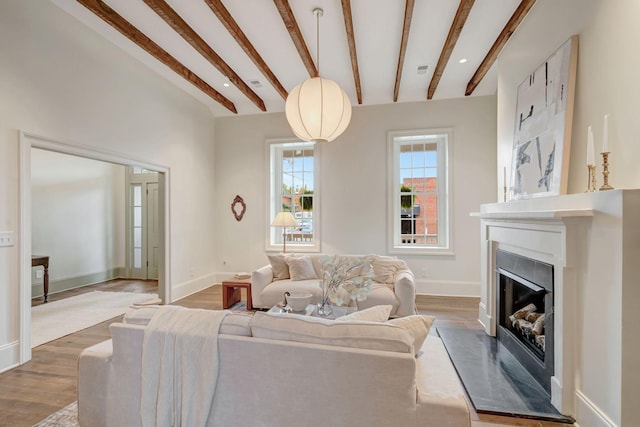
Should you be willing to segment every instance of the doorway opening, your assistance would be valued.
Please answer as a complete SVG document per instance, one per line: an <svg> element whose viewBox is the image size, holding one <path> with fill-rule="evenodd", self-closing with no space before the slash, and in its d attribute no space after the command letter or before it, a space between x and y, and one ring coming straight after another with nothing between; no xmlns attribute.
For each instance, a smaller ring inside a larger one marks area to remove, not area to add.
<svg viewBox="0 0 640 427"><path fill-rule="evenodd" d="M20 364L31 359L31 287L32 235L31 152L33 148L124 166L129 171L136 169L148 171L145 175L149 175L145 185L151 194L149 198L145 197L144 206L154 229L152 238L153 249L145 248L151 268L144 272L145 276L152 276L158 279L157 294L163 302L171 302L170 289L168 282L170 264L169 259L168 227L169 221L169 203L168 194L165 190L169 182L169 168L140 161L116 154L99 151L90 148L67 144L38 136L20 132L20 298ZM132 277L135 252L135 237L132 224L135 214L132 197L128 196L126 214L126 257L125 276ZM123 183L132 184L128 179L123 179ZM123 191L130 193L128 185ZM142 212L142 200L139 206ZM149 205L158 207L149 209Z"/></svg>

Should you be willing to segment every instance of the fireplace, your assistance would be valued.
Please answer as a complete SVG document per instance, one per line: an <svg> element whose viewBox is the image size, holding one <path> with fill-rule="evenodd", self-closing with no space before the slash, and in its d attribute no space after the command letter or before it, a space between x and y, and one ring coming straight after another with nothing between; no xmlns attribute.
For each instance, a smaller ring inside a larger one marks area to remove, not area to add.
<svg viewBox="0 0 640 427"><path fill-rule="evenodd" d="M498 340L542 386L551 395L551 378L554 374L553 345L554 332L553 321L553 266L524 256L502 250L496 250L497 326L496 335Z"/></svg>

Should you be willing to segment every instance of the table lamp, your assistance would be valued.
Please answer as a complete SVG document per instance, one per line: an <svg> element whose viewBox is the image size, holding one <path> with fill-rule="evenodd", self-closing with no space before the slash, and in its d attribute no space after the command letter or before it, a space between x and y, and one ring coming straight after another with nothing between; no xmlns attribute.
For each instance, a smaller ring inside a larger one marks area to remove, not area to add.
<svg viewBox="0 0 640 427"><path fill-rule="evenodd" d="M294 227L298 226L298 224L291 212L285 211L281 211L275 217L271 224L272 227L283 227L283 253L287 252L286 251L286 231L288 227Z"/></svg>

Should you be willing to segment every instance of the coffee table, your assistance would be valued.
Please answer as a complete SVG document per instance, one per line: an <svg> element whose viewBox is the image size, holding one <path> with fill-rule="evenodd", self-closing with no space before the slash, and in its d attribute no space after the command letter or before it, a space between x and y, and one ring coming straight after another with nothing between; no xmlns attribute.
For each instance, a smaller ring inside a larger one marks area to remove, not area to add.
<svg viewBox="0 0 640 427"><path fill-rule="evenodd" d="M326 316L319 316L317 313L317 304L308 304L305 310L301 311L289 311L280 306L275 306L268 310L268 313L275 313L279 314L290 313L309 316L316 317L320 317L330 319L335 319L357 311L357 307L353 307L337 306L332 307L333 311L332 315Z"/></svg>

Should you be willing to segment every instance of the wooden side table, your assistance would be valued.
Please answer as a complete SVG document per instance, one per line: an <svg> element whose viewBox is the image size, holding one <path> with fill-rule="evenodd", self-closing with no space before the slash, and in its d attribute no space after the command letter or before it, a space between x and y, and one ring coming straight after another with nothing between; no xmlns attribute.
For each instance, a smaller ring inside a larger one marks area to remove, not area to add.
<svg viewBox="0 0 640 427"><path fill-rule="evenodd" d="M49 260L49 256L36 255L32 255L32 267L41 266L44 268L43 282L44 290L44 303L48 303L49 274L48 276Z"/></svg>
<svg viewBox="0 0 640 427"><path fill-rule="evenodd" d="M246 310L252 310L251 279L250 277L245 279L240 279L233 277L222 281L222 291L223 309L227 309L229 308L241 300L241 290L242 288L246 289L247 298L246 305Z"/></svg>

